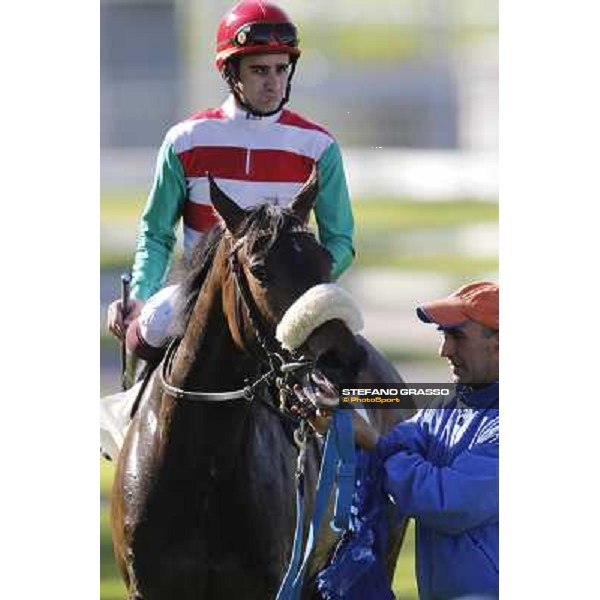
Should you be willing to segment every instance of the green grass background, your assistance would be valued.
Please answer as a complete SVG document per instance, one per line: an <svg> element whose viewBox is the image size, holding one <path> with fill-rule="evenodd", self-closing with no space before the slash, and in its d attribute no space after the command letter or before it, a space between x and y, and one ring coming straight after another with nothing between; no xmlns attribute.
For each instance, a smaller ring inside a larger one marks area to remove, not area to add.
<svg viewBox="0 0 600 600"><path fill-rule="evenodd" d="M355 240L358 255L352 269L387 267L409 272L443 272L467 278L498 269L498 260L494 257L479 257L466 254L457 254L452 248L452 241L466 225L497 223L499 215L498 204L470 199L450 201L421 202L411 198L386 198L377 197L363 199L353 204L356 231ZM101 269L121 269L129 266L133 255L138 216L143 209L145 200L142 193L128 192L114 192L102 196L100 220L101 228ZM421 232L429 234L433 232L449 240L448 244L438 243L429 251L394 250L405 236L416 236ZM111 244L111 233L114 229L128 232L127 241L116 244Z"/></svg>

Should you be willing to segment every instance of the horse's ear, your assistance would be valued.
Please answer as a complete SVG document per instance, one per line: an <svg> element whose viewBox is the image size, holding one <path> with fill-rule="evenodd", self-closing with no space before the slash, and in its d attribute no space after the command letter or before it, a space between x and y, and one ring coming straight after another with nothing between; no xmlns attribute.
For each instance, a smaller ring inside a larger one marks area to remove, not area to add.
<svg viewBox="0 0 600 600"><path fill-rule="evenodd" d="M303 222L307 222L310 211L315 203L318 191L318 181L317 168L315 164L309 178L301 189L294 198L291 203L290 207Z"/></svg>
<svg viewBox="0 0 600 600"><path fill-rule="evenodd" d="M238 229L242 221L246 215L245 211L241 208L219 188L214 179L209 173L207 173L210 189L210 197L213 207L224 222L227 229L234 234Z"/></svg>

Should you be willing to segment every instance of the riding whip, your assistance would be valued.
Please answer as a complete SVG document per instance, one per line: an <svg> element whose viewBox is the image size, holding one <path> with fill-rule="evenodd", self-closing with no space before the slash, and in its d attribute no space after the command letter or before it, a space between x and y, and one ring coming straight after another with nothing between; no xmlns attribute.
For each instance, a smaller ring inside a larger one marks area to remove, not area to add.
<svg viewBox="0 0 600 600"><path fill-rule="evenodd" d="M121 276L121 300L123 324L124 324L125 318L128 312L129 298L131 277L129 273L123 273ZM121 386L122 390L128 389L127 356L125 329L125 326L123 329L123 337L121 341L120 355L121 359Z"/></svg>

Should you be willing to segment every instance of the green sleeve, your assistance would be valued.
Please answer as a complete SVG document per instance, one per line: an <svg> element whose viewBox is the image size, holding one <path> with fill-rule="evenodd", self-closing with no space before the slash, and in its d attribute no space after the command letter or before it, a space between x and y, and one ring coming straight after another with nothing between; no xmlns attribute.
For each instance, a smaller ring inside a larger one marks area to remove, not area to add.
<svg viewBox="0 0 600 600"><path fill-rule="evenodd" d="M181 217L186 196L186 185L183 167L170 142L167 138L159 150L154 180L139 226L132 281L132 297L145 301L162 286L168 269L176 240L175 229Z"/></svg>
<svg viewBox="0 0 600 600"><path fill-rule="evenodd" d="M340 149L337 142L333 142L324 153L318 162L319 191L315 206L315 213L320 241L332 255L334 260L332 271L332 279L337 279L346 270L353 260L355 252L353 246L354 223L351 205L346 182Z"/></svg>

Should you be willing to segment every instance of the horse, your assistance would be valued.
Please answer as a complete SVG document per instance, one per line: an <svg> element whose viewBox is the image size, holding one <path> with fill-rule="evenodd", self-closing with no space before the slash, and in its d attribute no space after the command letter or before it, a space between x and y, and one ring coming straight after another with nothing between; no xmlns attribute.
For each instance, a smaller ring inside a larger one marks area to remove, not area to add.
<svg viewBox="0 0 600 600"><path fill-rule="evenodd" d="M308 216L317 196L318 184L315 171L287 208L267 204L248 210L242 209L209 178L211 201L221 221L204 240L186 280L182 283L178 334L159 368L148 399L141 404L131 423L118 459L111 499L111 525L116 562L127 587L128 600L217 599L267 600L275 597L292 552L295 518L295 472L298 453L293 436L296 423L280 409L273 380L277 364L273 332L288 308L310 288L330 281L331 258L307 227ZM395 370L366 340L355 335L341 319L331 319L313 330L295 356L306 357L343 381L361 383L404 383ZM307 516L313 504L320 458L320 442L312 435L306 449L305 481ZM337 537L329 529L321 534L309 568L309 580L327 563ZM403 410L369 411L376 427L383 433L406 414ZM392 575L403 530L391 541L388 559ZM318 597L310 581L304 587L303 598Z"/></svg>

